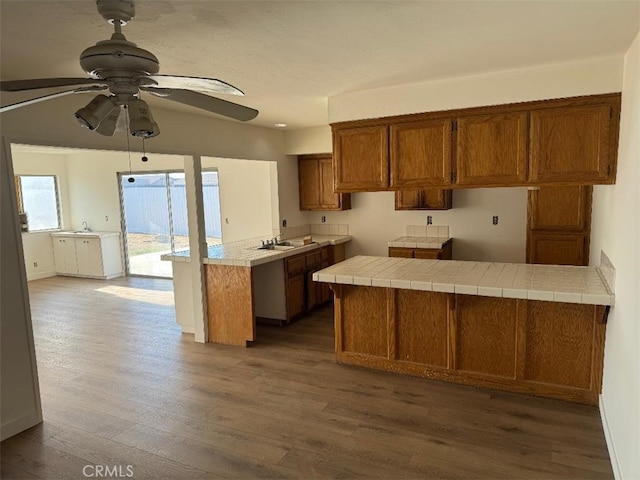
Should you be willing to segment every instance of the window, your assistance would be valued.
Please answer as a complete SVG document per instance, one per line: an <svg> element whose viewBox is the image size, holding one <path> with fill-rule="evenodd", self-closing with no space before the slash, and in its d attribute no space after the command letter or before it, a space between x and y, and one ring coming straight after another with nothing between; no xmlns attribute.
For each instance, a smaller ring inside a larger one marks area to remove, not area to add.
<svg viewBox="0 0 640 480"><path fill-rule="evenodd" d="M56 177L52 175L34 176L18 175L16 185L19 212L26 213L29 231L38 231L56 229L60 228L60 220L58 194Z"/></svg>

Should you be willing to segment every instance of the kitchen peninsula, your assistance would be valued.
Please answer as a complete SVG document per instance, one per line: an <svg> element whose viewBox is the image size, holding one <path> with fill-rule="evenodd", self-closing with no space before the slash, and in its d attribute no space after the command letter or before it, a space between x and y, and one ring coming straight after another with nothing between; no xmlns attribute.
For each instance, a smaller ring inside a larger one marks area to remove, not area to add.
<svg viewBox="0 0 640 480"><path fill-rule="evenodd" d="M208 342L244 346L255 339L255 328L256 318L282 325L297 317L331 297L327 286L315 284L310 277L316 271L345 259L345 244L352 239L349 235L312 235L312 243L305 245L302 238L291 238L272 249L261 249L263 237L209 246L207 256L204 260L206 277L208 336ZM190 333L194 331L189 268L190 254L188 250L162 256L163 260L172 261L176 319L181 326L183 332Z"/></svg>
<svg viewBox="0 0 640 480"><path fill-rule="evenodd" d="M598 269L588 267L493 263L358 256L313 274L314 280L330 284L335 294L335 343L338 362L432 379L562 399L596 406L601 389L606 317L614 298Z"/></svg>

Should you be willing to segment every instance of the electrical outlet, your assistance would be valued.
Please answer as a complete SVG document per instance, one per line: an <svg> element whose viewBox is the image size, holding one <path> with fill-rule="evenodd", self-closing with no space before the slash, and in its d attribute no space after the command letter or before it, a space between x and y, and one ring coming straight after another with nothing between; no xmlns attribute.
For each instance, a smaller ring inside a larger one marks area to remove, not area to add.
<svg viewBox="0 0 640 480"><path fill-rule="evenodd" d="M428 215L427 218L427 225L432 225L433 223L433 219L431 215Z"/></svg>
<svg viewBox="0 0 640 480"><path fill-rule="evenodd" d="M105 222L108 222L109 221L109 217L105 215L104 219L105 217Z"/></svg>
<svg viewBox="0 0 640 480"><path fill-rule="evenodd" d="M493 225L498 225L498 216L493 216L493 217L492 221Z"/></svg>
<svg viewBox="0 0 640 480"><path fill-rule="evenodd" d="M324 223L326 222L326 216L322 216L321 218L321 222Z"/></svg>
<svg viewBox="0 0 640 480"><path fill-rule="evenodd" d="M34 269L35 268L39 267L38 266L38 262L37 261L33 262Z"/></svg>
<svg viewBox="0 0 640 480"><path fill-rule="evenodd" d="M229 219L227 218L225 218L225 224L229 224Z"/></svg>
<svg viewBox="0 0 640 480"><path fill-rule="evenodd" d="M288 220L284 219L282 221L282 227L287 227L287 221Z"/></svg>

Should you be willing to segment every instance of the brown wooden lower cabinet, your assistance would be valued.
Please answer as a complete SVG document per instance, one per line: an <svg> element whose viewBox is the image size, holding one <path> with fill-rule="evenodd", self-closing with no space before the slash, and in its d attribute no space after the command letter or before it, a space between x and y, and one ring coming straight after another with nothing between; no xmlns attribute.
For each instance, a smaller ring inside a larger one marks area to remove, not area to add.
<svg viewBox="0 0 640 480"><path fill-rule="evenodd" d="M338 362L432 379L597 405L601 389L605 331L603 306L512 299L333 284L335 295L336 353Z"/></svg>
<svg viewBox="0 0 640 480"><path fill-rule="evenodd" d="M414 258L421 259L433 259L452 260L452 241L450 240L440 249L410 248L398 247L388 247L388 256L391 257Z"/></svg>
<svg viewBox="0 0 640 480"><path fill-rule="evenodd" d="M314 272L344 260L345 256L345 244L324 246L320 249L285 258L284 264L286 285L285 286L287 322L298 318L319 306L331 300L333 294L328 284L313 281L312 276Z"/></svg>

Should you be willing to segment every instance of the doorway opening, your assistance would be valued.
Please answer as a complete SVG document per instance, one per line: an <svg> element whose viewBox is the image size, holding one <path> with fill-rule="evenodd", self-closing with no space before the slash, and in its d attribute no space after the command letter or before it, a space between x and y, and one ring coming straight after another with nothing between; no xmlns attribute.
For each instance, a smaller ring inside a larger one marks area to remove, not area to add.
<svg viewBox="0 0 640 480"><path fill-rule="evenodd" d="M185 183L185 175L183 171L164 171L128 174L119 174L119 181L124 238L126 271L128 275L172 278L172 263L160 260L162 255L178 252L189 248L189 236L187 216L187 203ZM218 172L214 170L202 171L205 230L208 244L216 244L222 242Z"/></svg>

